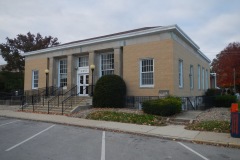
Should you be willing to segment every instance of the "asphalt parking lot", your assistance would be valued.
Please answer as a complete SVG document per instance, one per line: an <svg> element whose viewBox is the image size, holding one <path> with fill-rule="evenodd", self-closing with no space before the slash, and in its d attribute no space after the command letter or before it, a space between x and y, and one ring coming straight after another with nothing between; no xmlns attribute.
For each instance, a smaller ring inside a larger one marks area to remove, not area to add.
<svg viewBox="0 0 240 160"><path fill-rule="evenodd" d="M136 160L155 160L168 159L187 160L216 159L220 160L227 159L233 159L240 160L240 149L219 147L189 143L185 142L179 142L150 137L127 134L90 129L56 124L22 120L0 117L0 160L13 160L17 159L22 160L40 160L44 159L59 160Z"/></svg>

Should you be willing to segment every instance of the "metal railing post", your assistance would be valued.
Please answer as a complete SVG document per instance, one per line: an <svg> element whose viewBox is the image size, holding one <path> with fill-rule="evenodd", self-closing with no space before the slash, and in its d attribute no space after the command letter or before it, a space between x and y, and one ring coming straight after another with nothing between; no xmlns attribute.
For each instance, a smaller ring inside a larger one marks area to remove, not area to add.
<svg viewBox="0 0 240 160"><path fill-rule="evenodd" d="M34 104L33 100L34 98L32 94L32 101L33 111L34 113Z"/></svg>
<svg viewBox="0 0 240 160"><path fill-rule="evenodd" d="M48 115L49 113L49 100L48 102Z"/></svg>
<svg viewBox="0 0 240 160"><path fill-rule="evenodd" d="M59 94L58 96L58 108L59 106Z"/></svg>
<svg viewBox="0 0 240 160"><path fill-rule="evenodd" d="M63 114L63 101L62 103L62 116Z"/></svg>

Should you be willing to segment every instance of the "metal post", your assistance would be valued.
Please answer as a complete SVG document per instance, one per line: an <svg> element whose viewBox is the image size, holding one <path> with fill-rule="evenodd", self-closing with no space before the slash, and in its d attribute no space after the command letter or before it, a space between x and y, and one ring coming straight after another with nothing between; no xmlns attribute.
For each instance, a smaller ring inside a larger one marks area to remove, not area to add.
<svg viewBox="0 0 240 160"><path fill-rule="evenodd" d="M63 101L62 104L62 116L64 111L63 110Z"/></svg>
<svg viewBox="0 0 240 160"><path fill-rule="evenodd" d="M34 113L34 105L33 98L34 98L32 94L32 99L33 111Z"/></svg>
<svg viewBox="0 0 240 160"><path fill-rule="evenodd" d="M46 73L46 97L48 97L48 73Z"/></svg>
<svg viewBox="0 0 240 160"><path fill-rule="evenodd" d="M48 102L48 115L49 113L49 100Z"/></svg>
<svg viewBox="0 0 240 160"><path fill-rule="evenodd" d="M91 96L93 96L93 68L92 70L92 83L91 92Z"/></svg>

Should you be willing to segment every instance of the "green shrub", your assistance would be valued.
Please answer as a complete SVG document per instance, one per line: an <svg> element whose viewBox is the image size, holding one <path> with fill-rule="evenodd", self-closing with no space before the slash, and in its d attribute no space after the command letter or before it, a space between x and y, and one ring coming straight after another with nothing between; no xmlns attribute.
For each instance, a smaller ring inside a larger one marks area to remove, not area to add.
<svg viewBox="0 0 240 160"><path fill-rule="evenodd" d="M168 96L168 97L161 99L154 100L150 100L143 102L142 107L142 108L145 113L157 115L164 116L170 116L181 112L181 99L177 97Z"/></svg>
<svg viewBox="0 0 240 160"><path fill-rule="evenodd" d="M215 107L227 107L225 108L231 107L232 102L233 103L236 103L237 101L237 100L236 96L230 95L223 95L219 96L216 96L215 99Z"/></svg>
<svg viewBox="0 0 240 160"><path fill-rule="evenodd" d="M209 89L205 92L205 96L212 96L221 95L221 89Z"/></svg>
<svg viewBox="0 0 240 160"><path fill-rule="evenodd" d="M94 90L93 101L93 106L96 107L102 107L119 108L124 107L125 103L126 90L126 86L124 81L120 76L114 75L104 75L106 76L102 76L97 82Z"/></svg>

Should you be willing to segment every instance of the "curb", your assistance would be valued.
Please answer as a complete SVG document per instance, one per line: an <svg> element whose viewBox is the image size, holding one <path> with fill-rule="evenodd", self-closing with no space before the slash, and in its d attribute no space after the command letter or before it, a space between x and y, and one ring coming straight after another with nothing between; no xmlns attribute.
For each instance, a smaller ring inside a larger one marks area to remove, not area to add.
<svg viewBox="0 0 240 160"><path fill-rule="evenodd" d="M210 145L215 146L221 146L233 148L237 148L240 149L240 144L228 143L223 142L207 141L203 140L199 140L184 138L175 137L163 135L152 134L140 132L127 131L116 129L112 129L104 127L84 126L86 125L71 124L62 122L58 122L47 120L38 120L27 118L17 117L4 115L0 115L0 117L5 117L10 118L21 119L25 120L41 122L52 123L63 125L79 127L87 128L92 129L102 130L105 131L123 133L137 135L139 135L149 137L153 137L168 140L174 141L189 142L193 143Z"/></svg>

